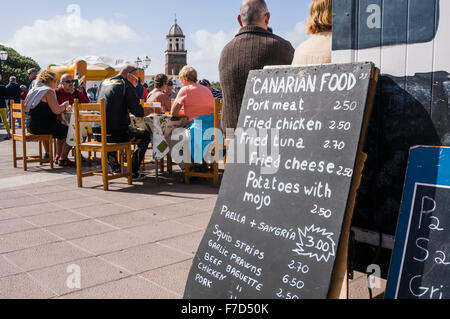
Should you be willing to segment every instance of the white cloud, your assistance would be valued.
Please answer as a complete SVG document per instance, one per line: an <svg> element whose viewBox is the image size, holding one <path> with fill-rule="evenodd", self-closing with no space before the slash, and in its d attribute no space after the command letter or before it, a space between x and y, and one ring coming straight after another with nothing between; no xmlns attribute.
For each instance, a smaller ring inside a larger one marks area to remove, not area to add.
<svg viewBox="0 0 450 319"><path fill-rule="evenodd" d="M197 70L200 78L206 78L212 81L218 81L219 79L218 66L221 53L226 44L231 41L237 32L235 30L230 32L220 31L216 33L212 33L206 30L202 29L197 31L189 37L195 46L194 50L188 51L188 63Z"/></svg>
<svg viewBox="0 0 450 319"><path fill-rule="evenodd" d="M127 54L126 50L127 45L137 43L140 39L136 32L126 25L98 18L93 20L89 20L82 18L79 6L72 5L67 8L67 15L59 15L47 20L37 20L30 26L25 26L15 32L12 38L7 44L15 49L24 55L32 57L43 67L49 64L58 64L71 59L77 56L100 55L110 56L111 55L120 56L120 54Z"/></svg>
<svg viewBox="0 0 450 319"><path fill-rule="evenodd" d="M281 36L287 40L290 41L294 48L296 48L304 41L309 37L306 33L306 21L302 21L297 23L292 31L285 33L279 35Z"/></svg>

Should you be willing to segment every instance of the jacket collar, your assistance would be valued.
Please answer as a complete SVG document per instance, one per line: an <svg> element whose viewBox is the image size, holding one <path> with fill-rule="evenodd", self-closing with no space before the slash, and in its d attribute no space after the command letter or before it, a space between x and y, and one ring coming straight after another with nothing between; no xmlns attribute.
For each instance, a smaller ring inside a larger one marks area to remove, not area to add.
<svg viewBox="0 0 450 319"><path fill-rule="evenodd" d="M242 27L236 35L236 37L246 33L255 33L268 34L272 34L271 32L262 28L258 26L253 25L250 25Z"/></svg>

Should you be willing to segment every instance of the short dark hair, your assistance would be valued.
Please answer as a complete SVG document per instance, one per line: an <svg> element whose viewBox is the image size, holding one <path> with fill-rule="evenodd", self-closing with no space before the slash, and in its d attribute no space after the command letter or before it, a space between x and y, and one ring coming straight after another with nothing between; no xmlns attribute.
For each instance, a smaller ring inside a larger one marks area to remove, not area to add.
<svg viewBox="0 0 450 319"><path fill-rule="evenodd" d="M157 76L156 74L154 81L156 89L157 88L161 88L165 85L163 84L167 84L168 80L168 77L164 74L158 74Z"/></svg>
<svg viewBox="0 0 450 319"><path fill-rule="evenodd" d="M247 25L261 21L264 17L268 9L265 0L244 0L241 5L240 14L242 23Z"/></svg>
<svg viewBox="0 0 450 319"><path fill-rule="evenodd" d="M204 86L211 86L210 82L206 79L201 79L203 80L199 81L199 85L200 84Z"/></svg>
<svg viewBox="0 0 450 319"><path fill-rule="evenodd" d="M169 86L174 86L173 81L171 80L169 80L167 84Z"/></svg>

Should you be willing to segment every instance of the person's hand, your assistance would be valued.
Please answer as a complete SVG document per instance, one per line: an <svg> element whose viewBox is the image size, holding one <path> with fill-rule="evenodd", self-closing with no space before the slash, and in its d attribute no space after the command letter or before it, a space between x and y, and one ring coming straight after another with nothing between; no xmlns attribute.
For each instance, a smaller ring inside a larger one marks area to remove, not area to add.
<svg viewBox="0 0 450 319"><path fill-rule="evenodd" d="M67 107L71 106L70 105L69 101L66 101L62 104L61 105L64 109L65 112L67 109Z"/></svg>
<svg viewBox="0 0 450 319"><path fill-rule="evenodd" d="M66 108L66 111L69 112L73 112L73 106L69 104Z"/></svg>

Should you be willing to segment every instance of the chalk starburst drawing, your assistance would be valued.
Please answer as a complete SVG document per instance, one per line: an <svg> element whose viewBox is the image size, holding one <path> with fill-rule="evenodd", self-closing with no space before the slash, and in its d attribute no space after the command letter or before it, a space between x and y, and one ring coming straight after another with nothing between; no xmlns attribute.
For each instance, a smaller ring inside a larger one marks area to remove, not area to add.
<svg viewBox="0 0 450 319"><path fill-rule="evenodd" d="M335 234L329 232L325 229L312 225L310 226L305 226L304 229L298 227L299 241L296 245L297 248L291 250L301 256L306 256L310 258L315 258L318 262L322 261L328 262L332 256L335 256L335 247L336 245L332 237Z"/></svg>

